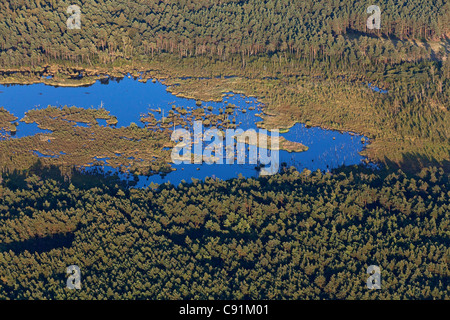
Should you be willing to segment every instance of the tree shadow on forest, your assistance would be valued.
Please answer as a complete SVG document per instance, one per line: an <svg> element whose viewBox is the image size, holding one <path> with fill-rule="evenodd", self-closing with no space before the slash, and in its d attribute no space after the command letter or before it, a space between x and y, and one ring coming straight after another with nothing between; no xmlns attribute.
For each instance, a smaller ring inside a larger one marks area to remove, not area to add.
<svg viewBox="0 0 450 320"><path fill-rule="evenodd" d="M434 157L430 157L426 155L414 152L407 152L402 155L402 160L399 162L394 162L386 157L383 159L387 169L396 170L400 169L404 172L413 174L418 173L425 167L439 167L443 168L444 172L450 172L450 161L446 160L440 161L436 160ZM449 155L450 157L450 150Z"/></svg>
<svg viewBox="0 0 450 320"><path fill-rule="evenodd" d="M349 28L344 35L347 38L351 40L359 40L362 38L368 38L377 39L390 40L396 49L398 47L399 43L403 43L407 41L411 41L415 46L419 47L423 46L430 55L430 59L434 61L442 61L442 55L434 50L430 45L428 41L420 41L420 45L415 39L401 39L396 36L392 34L386 34L382 32L379 33L375 31L364 32L357 30ZM445 52L448 53L450 52L450 39L446 36L442 39L441 44Z"/></svg>
<svg viewBox="0 0 450 320"><path fill-rule="evenodd" d="M346 32L342 35L350 39L355 39L357 40L363 37L376 39L380 39L396 41L400 41L400 38L397 37L393 35L389 35L389 36L384 33L380 32L378 34L378 30L374 31L364 32L354 29L350 28L347 28Z"/></svg>
<svg viewBox="0 0 450 320"><path fill-rule="evenodd" d="M106 173L101 170L92 170L88 172L81 171L74 167L64 170L62 170L60 166L43 164L39 158L29 169L23 171L15 170L13 172L3 173L0 177L0 183L13 190L18 189L25 189L29 188L30 178L36 176L43 180L54 180L59 184L67 187L71 184L78 189L89 189L97 187L105 188L105 186L112 187L125 188L129 187L129 183L123 180L116 174L110 174Z"/></svg>
<svg viewBox="0 0 450 320"><path fill-rule="evenodd" d="M421 42L420 46L416 40L412 40L412 42L415 46L419 47L423 46L430 55L430 59L434 61L440 61L442 60L442 56L438 53L437 54L427 41ZM445 46L444 44L444 48L445 50Z"/></svg>
<svg viewBox="0 0 450 320"><path fill-rule="evenodd" d="M45 237L40 237L32 238L22 241L17 241L9 243L0 243L0 252L7 252L11 250L16 254L19 254L27 251L31 253L41 253L50 251L53 249L64 248L68 248L72 246L73 241L75 237L73 233L61 234L55 234L49 235Z"/></svg>

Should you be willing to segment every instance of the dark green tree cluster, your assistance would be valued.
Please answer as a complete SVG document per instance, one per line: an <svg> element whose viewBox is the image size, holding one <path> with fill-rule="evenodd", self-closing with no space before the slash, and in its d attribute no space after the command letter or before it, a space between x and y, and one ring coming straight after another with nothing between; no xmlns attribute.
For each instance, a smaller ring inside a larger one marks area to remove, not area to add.
<svg viewBox="0 0 450 320"><path fill-rule="evenodd" d="M328 173L287 170L283 174L257 179L238 179L227 181L208 179L204 182L183 183L176 187L167 185L146 189L126 189L110 186L85 189L33 175L25 179L21 187L6 175L0 189L0 299L350 299L449 299L449 238L450 204L449 175L441 169L434 168L424 169L419 176L408 176L400 171L389 173L354 168ZM82 290L71 291L66 288L66 267L72 264L79 265L82 275ZM366 286L368 265L377 265L381 268L382 290L369 290Z"/></svg>
<svg viewBox="0 0 450 320"><path fill-rule="evenodd" d="M415 40L440 40L449 35L449 2L441 0L387 1L379 4L382 11L382 28L378 30L367 30L366 21L369 16L365 10L373 1L342 0L338 1L244 0L225 0L221 1L205 0L169 0L165 1L143 0L66 0L62 1L48 0L11 0L0 3L0 64L4 66L33 65L51 59L58 59L89 63L108 63L120 58L141 60L143 55L153 57L156 53L169 52L184 56L215 55L225 59L234 54L251 56L261 53L283 52L293 54L297 57L311 60L320 58L339 60L347 50L353 58L363 62L372 59L374 63L404 59L406 54L410 57L421 58L424 50L415 44ZM66 22L70 15L66 11L69 5L79 5L82 10L82 30L67 30ZM396 41L379 42L379 37L391 38Z"/></svg>

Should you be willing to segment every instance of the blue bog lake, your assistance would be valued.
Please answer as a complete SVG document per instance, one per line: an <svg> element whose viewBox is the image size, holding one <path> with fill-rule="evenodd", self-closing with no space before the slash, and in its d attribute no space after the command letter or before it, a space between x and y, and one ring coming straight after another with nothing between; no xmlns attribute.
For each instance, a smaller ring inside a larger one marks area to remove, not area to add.
<svg viewBox="0 0 450 320"><path fill-rule="evenodd" d="M168 115L173 105L180 107L198 108L196 100L177 97L166 90L167 86L160 82L150 82L144 83L128 77L121 80L110 80L106 83L99 81L89 87L54 87L43 84L21 85L0 85L0 105L20 119L24 116L26 111L35 108L45 108L49 105L56 106L74 106L86 108L98 108L102 106L118 119L117 127L128 126L133 122L142 127L140 121L141 115L150 112L159 120L163 116L163 112ZM319 169L326 171L345 165L361 164L364 159L360 154L368 141L367 137L347 132L343 133L316 127L307 128L302 124L296 124L286 133L279 134L288 140L302 143L308 147L308 151L297 153L290 153L286 151L280 151L279 158L280 163L285 162L288 166L295 166L300 172L305 168L313 171ZM176 185L183 180L189 182L193 178L202 180L208 177L215 177L223 180L238 177L240 173L245 177L256 177L260 174L255 169L255 165L245 164L194 164L188 164L172 165L176 170L164 176L156 175L148 177L140 176L137 183L137 187L145 187L152 182L159 184L169 182ZM262 113L261 105L256 98L230 93L226 94L221 102L203 102L201 108L213 107L211 113L218 114L220 109L225 110L229 103L236 105L235 111L229 118L236 118L236 123L240 123L238 128L258 130L256 123L263 120L258 116ZM15 138L19 138L46 131L39 129L36 124L26 124L20 121ZM114 172L108 165L108 159L104 159L104 170ZM160 113L150 111L159 108L164 111ZM101 125L107 126L105 122L99 121ZM121 174L124 179L128 176Z"/></svg>

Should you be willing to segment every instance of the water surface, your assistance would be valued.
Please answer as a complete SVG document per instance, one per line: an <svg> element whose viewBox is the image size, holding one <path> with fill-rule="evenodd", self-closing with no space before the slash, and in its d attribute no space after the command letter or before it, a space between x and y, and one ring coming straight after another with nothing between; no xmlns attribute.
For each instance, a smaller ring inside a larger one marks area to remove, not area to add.
<svg viewBox="0 0 450 320"><path fill-rule="evenodd" d="M161 113L157 112L152 112L158 120L169 113L173 106L188 108L198 108L195 100L177 97L166 90L167 86L160 82L154 83L150 81L144 83L128 77L121 80L111 81L99 81L88 87L54 87L43 84L21 85L0 85L0 105L21 119L28 110L35 108L45 108L49 105L56 106L74 106L86 108L98 108L103 107L118 118L117 127L128 126L132 123L143 126L140 122L141 115L148 113L153 109L161 109ZM296 124L289 131L280 135L291 141L299 142L309 147L309 151L298 153L290 153L286 151L280 151L280 164L284 162L289 166L295 166L300 172L305 168L313 171L319 169L326 171L344 165L360 164L364 158L360 154L365 146L361 138L367 143L368 139L360 135L346 132L342 133L317 127L307 128L302 124ZM201 180L210 177L225 179L236 178L240 173L245 177L256 177L260 174L255 169L255 165L245 164L241 165L213 164L209 165L205 163L200 165L196 164L188 164L172 165L177 170L164 176L156 175L149 177L139 177L137 186L144 187L152 182L160 184L168 181L176 185L183 180L189 182L193 178ZM261 105L256 98L230 93L226 94L221 102L203 102L201 108L212 107L212 113L219 114L219 109L225 110L229 102L237 106L230 119L235 118L242 130L253 129L258 130L256 123L261 120ZM36 124L27 124L20 122L17 133L14 137L19 138L46 131L39 129ZM103 159L105 170L116 171L108 166L107 159ZM107 125L105 120L99 120L100 125ZM86 124L76 123L81 127Z"/></svg>

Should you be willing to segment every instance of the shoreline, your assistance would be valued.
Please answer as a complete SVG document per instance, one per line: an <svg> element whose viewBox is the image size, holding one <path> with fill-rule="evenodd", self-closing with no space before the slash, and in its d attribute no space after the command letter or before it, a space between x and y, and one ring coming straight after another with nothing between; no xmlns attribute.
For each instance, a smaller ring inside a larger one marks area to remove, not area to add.
<svg viewBox="0 0 450 320"><path fill-rule="evenodd" d="M74 81L82 81L82 79L89 79L82 83L67 83L63 81L45 81L49 79L37 79L26 81L19 81L15 80L7 81L0 79L0 85L22 85L43 84L55 87L88 87L103 79L122 79L128 76L144 83L153 79L159 81L166 86L166 90L177 97L186 99L199 100L205 102L221 102L226 95L226 92L233 92L233 94L240 94L258 99L256 95L246 95L245 90L237 90L225 89L221 90L221 98L213 99L197 99L194 94L190 94L170 89L176 87L167 81L174 81L185 80L186 76L172 77L167 78L161 75L153 75L148 73L158 72L144 67L132 68L122 68L114 67L113 70L103 67L93 67L89 68L79 67L69 67L55 64L42 66L43 70L38 70L34 71L27 67L15 69L4 69L0 68L0 75L11 72L15 73L40 72L42 76L55 76L55 72L73 70L80 72L87 72L88 75L79 80L67 79ZM367 137L364 148L361 152L364 152L373 141L373 138L366 133L353 130L340 129L332 128L325 124L313 124L309 126L310 129L314 127L337 132ZM268 116L277 116L268 112L266 103L260 101L263 107L261 117L263 121L256 123L256 127L267 129L274 129L267 125L264 120ZM278 128L282 133L286 133L297 124L307 125L306 123L294 120L288 124ZM364 156L371 162L378 162L374 159L370 159L368 155ZM199 81L204 80L190 77L189 80ZM233 76L234 79L241 79L241 76ZM104 76L100 78L97 77Z"/></svg>

